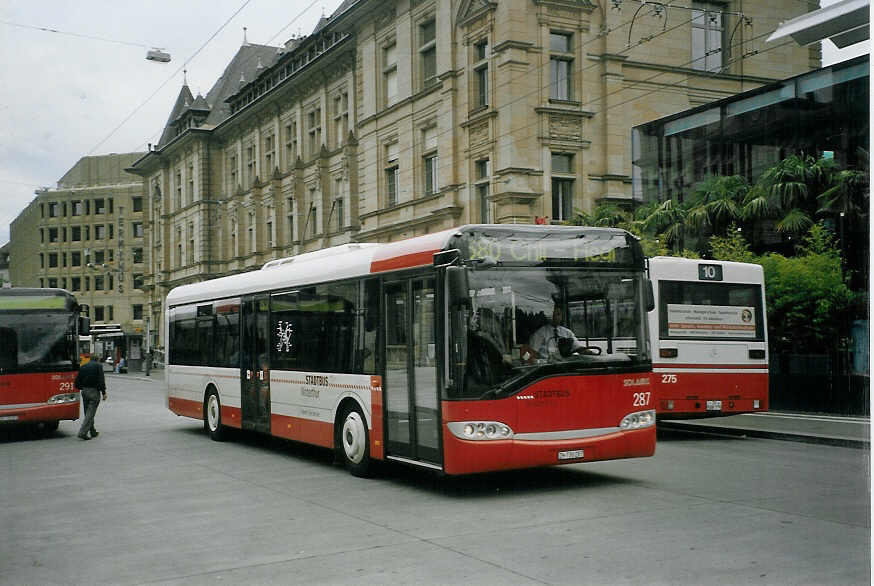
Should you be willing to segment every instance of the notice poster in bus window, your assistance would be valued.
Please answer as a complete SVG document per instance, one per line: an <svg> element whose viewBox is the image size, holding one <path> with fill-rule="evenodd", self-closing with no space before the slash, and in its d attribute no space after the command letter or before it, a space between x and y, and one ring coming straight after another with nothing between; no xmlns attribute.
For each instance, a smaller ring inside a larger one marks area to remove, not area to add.
<svg viewBox="0 0 874 586"><path fill-rule="evenodd" d="M668 336L673 337L747 338L753 339L756 335L755 308L750 306L732 306L668 304Z"/></svg>

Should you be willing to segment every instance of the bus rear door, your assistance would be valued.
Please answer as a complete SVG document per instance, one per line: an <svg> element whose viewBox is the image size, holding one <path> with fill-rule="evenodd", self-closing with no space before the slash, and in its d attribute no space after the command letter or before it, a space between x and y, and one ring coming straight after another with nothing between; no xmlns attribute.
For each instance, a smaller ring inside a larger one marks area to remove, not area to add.
<svg viewBox="0 0 874 586"><path fill-rule="evenodd" d="M266 433L270 433L270 371L268 342L270 338L269 325L269 299L267 295L245 296L242 303L242 335L241 346L242 350L241 375L241 415L243 428Z"/></svg>

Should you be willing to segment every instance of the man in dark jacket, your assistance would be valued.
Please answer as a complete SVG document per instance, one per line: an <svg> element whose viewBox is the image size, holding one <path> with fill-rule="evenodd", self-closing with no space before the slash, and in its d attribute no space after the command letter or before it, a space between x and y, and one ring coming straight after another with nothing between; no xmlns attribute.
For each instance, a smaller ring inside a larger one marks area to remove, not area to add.
<svg viewBox="0 0 874 586"><path fill-rule="evenodd" d="M107 396L103 366L97 355L91 355L91 360L80 367L74 382L75 387L80 391L84 408L84 418L77 436L84 440L88 440L99 435L94 426L94 419L101 397L105 400Z"/></svg>

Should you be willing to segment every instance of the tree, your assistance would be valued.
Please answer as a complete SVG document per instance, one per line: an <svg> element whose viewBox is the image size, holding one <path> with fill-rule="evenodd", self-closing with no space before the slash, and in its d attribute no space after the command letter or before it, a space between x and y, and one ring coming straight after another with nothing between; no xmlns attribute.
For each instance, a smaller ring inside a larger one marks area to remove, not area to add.
<svg viewBox="0 0 874 586"><path fill-rule="evenodd" d="M750 185L745 178L739 175L732 176L711 176L698 184L691 195L687 221L701 235L707 234L721 236L725 234L729 226L743 220L743 203L750 189Z"/></svg>

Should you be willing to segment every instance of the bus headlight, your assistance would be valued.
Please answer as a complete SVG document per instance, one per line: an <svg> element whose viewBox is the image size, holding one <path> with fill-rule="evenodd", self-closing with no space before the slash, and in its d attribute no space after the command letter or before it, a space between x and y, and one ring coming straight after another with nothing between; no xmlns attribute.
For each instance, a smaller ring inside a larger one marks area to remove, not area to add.
<svg viewBox="0 0 874 586"><path fill-rule="evenodd" d="M60 404L78 402L79 398L79 393L66 393L55 395L49 398L47 402L49 404Z"/></svg>
<svg viewBox="0 0 874 586"><path fill-rule="evenodd" d="M447 425L450 431L457 437L467 440L504 440L513 438L513 432L510 427L500 422L490 421L471 421L467 422L448 422Z"/></svg>
<svg viewBox="0 0 874 586"><path fill-rule="evenodd" d="M623 418L620 423L620 428L623 430L631 430L649 427L655 424L656 418L656 414L655 410L649 410L629 414L624 417Z"/></svg>

